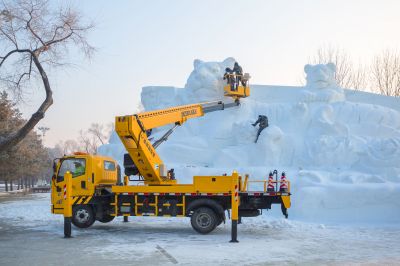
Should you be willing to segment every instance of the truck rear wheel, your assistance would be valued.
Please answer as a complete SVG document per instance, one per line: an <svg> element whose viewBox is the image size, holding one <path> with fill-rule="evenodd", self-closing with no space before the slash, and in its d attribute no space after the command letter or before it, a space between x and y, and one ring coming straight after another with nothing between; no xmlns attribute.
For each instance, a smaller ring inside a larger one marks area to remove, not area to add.
<svg viewBox="0 0 400 266"><path fill-rule="evenodd" d="M81 228L87 228L91 226L95 221L95 218L93 210L90 206L86 205L78 205L73 207L72 222L76 227Z"/></svg>
<svg viewBox="0 0 400 266"><path fill-rule="evenodd" d="M191 218L191 224L194 230L202 234L207 234L214 230L216 227L219 221L217 216L215 212L211 209L206 207L201 207L197 209L196 209L192 215Z"/></svg>
<svg viewBox="0 0 400 266"><path fill-rule="evenodd" d="M103 223L107 223L112 221L115 217L116 216L107 215L109 214L105 214L103 215L97 219L99 222Z"/></svg>

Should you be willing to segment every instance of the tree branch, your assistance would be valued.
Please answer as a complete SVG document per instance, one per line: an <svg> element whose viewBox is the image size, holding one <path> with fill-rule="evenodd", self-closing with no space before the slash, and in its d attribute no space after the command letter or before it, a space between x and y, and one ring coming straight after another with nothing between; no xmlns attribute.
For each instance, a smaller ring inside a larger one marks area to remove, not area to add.
<svg viewBox="0 0 400 266"><path fill-rule="evenodd" d="M7 0L0 0L0 9L10 10L12 13L12 18L5 27L0 27L1 52L6 54L0 57L0 68L3 67L5 75L0 76L0 80L4 80L11 86L15 86L19 89L18 92L22 92L24 82L30 81L33 75L40 75L41 79L46 95L46 97L37 110L31 117L18 131L0 139L0 152L7 150L20 142L38 123L44 116L49 107L53 104L52 91L48 78L43 66L56 66L68 52L68 45L72 43L76 46L82 47L86 57L90 57L90 52L93 48L87 43L85 34L94 26L91 24L86 24L82 23L78 12L70 9L65 10L61 8L58 14L49 10L51 6L49 0L21 0L17 1ZM11 57L17 53L22 55L12 62ZM10 70L5 65L5 61L11 61L10 67L15 69Z"/></svg>
<svg viewBox="0 0 400 266"><path fill-rule="evenodd" d="M42 79L46 94L46 98L45 99L37 110L25 124L14 134L8 136L0 141L0 152L5 151L11 148L18 143L27 136L27 135L38 123L44 117L45 113L49 107L53 104L52 92L49 81L47 75L42 66L38 58L34 52L30 50L15 50L10 54L17 52L25 52L30 53L34 63ZM3 60L1 63L4 63L4 58ZM9 56L7 54L6 58Z"/></svg>

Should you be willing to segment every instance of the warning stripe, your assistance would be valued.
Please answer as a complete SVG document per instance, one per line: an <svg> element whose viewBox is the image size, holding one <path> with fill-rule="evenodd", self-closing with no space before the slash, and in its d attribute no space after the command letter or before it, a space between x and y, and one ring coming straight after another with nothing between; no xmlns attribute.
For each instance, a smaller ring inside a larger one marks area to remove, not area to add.
<svg viewBox="0 0 400 266"><path fill-rule="evenodd" d="M88 204L92 198L94 196L76 196L78 197L74 197L72 205L73 203L73 205L82 204Z"/></svg>
<svg viewBox="0 0 400 266"><path fill-rule="evenodd" d="M79 196L74 199L73 200L73 205L77 204L77 203L82 197L83 196Z"/></svg>
<svg viewBox="0 0 400 266"><path fill-rule="evenodd" d="M83 204L87 197L83 197L79 202L78 200L78 204Z"/></svg>
<svg viewBox="0 0 400 266"><path fill-rule="evenodd" d="M84 204L88 204L89 202L92 198L92 196L88 196L86 200L85 199Z"/></svg>

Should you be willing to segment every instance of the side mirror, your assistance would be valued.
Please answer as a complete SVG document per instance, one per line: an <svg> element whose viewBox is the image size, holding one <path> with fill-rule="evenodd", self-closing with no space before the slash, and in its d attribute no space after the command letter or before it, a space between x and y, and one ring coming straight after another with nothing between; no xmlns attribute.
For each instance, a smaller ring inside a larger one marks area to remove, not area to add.
<svg viewBox="0 0 400 266"><path fill-rule="evenodd" d="M55 160L53 163L53 172L55 173L57 169L57 166Z"/></svg>

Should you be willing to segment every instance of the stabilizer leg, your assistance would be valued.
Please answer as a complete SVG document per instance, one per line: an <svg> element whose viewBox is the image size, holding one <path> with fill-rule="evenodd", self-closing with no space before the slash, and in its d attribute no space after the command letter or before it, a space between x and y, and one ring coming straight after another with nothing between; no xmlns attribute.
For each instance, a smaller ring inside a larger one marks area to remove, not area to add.
<svg viewBox="0 0 400 266"><path fill-rule="evenodd" d="M71 222L72 218L70 217L64 217L64 238L70 238L71 236Z"/></svg>
<svg viewBox="0 0 400 266"><path fill-rule="evenodd" d="M239 241L237 239L237 222L239 221L235 220L232 220L231 236L231 240L230 243L238 243Z"/></svg>

